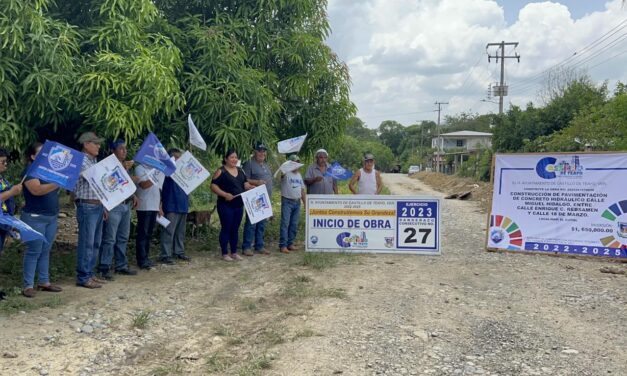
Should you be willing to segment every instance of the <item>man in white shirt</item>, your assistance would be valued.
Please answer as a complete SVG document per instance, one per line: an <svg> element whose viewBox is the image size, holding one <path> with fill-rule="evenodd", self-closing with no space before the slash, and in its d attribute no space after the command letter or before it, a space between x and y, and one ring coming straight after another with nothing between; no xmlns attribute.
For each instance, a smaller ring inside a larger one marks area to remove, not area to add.
<svg viewBox="0 0 627 376"><path fill-rule="evenodd" d="M139 199L139 203L136 210L137 214L136 241L136 256L137 264L140 269L149 270L155 265L149 258L149 254L150 244L156 221L158 215L163 216L161 208L161 196L160 189L165 176L158 170L148 168L142 165L138 165L135 169L135 173L137 181L136 186L137 186L136 195Z"/></svg>
<svg viewBox="0 0 627 376"><path fill-rule="evenodd" d="M370 153L365 153L363 159L363 167L356 171L353 175L349 183L349 188L353 194L379 195L383 187L380 172L374 168L375 162L374 155ZM355 186L357 183L357 189Z"/></svg>
<svg viewBox="0 0 627 376"><path fill-rule="evenodd" d="M281 178L281 218L279 248L281 253L289 253L297 250L294 242L298 228L300 213L300 201L305 207L306 201L305 184L299 170L302 165L297 155L292 155L286 163L293 162L287 165L293 166L292 170L284 172Z"/></svg>

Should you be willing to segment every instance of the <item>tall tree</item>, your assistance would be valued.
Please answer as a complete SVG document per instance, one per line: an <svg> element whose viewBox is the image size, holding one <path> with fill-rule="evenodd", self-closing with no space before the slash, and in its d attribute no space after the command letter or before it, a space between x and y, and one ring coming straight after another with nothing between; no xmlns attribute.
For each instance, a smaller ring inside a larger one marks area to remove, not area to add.
<svg viewBox="0 0 627 376"><path fill-rule="evenodd" d="M403 125L395 121L391 120L386 120L381 123L378 129L378 134L381 141L392 150L395 155L399 155L401 143L406 134Z"/></svg>
<svg viewBox="0 0 627 376"><path fill-rule="evenodd" d="M45 0L32 1L24 0L1 0L0 5L0 44L2 49L0 55L0 144L18 149L22 148L35 138L38 130L47 129L55 131L63 121L64 111L75 101L72 92L76 76L76 56L78 52L79 36L75 28L66 23L50 17L46 12L49 2Z"/></svg>

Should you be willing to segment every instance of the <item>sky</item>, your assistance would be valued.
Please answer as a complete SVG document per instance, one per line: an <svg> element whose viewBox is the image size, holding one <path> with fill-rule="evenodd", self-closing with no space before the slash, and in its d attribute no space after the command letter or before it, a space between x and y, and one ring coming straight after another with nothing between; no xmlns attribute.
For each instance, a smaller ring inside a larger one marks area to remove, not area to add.
<svg viewBox="0 0 627 376"><path fill-rule="evenodd" d="M357 116L371 128L376 128L383 120L395 120L406 126L424 120L437 120L435 101L449 103L443 106L442 117L463 113L498 113L498 97L487 98L488 86L499 81L500 67L493 58L489 64L485 44L502 42L519 42L517 47L510 46L505 49L507 55L520 55L520 63L515 59L505 59L505 80L510 92L505 99L505 111L511 104L522 106L531 101L537 105L543 105L542 89L553 66L585 72L597 83L607 81L612 91L617 81L627 82L627 5L623 6L621 0L564 0L548 1L498 0L329 0L328 13L332 32L326 42L349 67L352 81L351 98L358 108ZM495 55L497 48L490 48L489 53Z"/></svg>

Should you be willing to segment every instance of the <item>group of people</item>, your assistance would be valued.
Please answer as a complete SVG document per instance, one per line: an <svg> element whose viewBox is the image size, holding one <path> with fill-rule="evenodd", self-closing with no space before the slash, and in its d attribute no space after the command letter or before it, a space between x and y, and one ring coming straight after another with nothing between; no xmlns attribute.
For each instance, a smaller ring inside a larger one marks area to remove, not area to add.
<svg viewBox="0 0 627 376"><path fill-rule="evenodd" d="M127 159L127 147L124 139L109 143L110 150L129 173L136 187L135 194L110 210L106 210L85 178L81 175L71 196L76 208L78 231L76 259L76 285L90 289L97 289L113 279L113 273L135 276L138 272L130 267L126 252L130 234L132 209L136 209L136 261L139 269L149 270L156 265L149 257L151 239L159 216L167 219L161 232L159 262L172 265L176 260L189 261L184 245L187 214L189 210L189 196L172 178L163 176L161 172L139 164L131 171L136 162ZM245 214L241 193L264 184L271 197L273 186L273 174L266 160L268 148L262 143L256 143L252 158L241 165L236 150L229 150L223 155L222 165L212 176L211 189L217 196L217 210L221 226L219 240L223 261L238 261L243 259L238 251L240 225L245 216L241 251L246 256L271 253L265 248L264 238L267 219L253 224ZM23 193L25 204L21 211L21 220L41 234L46 240L27 241L23 264L23 296L35 297L37 291L60 292L62 288L50 282L49 273L50 250L56 236L59 210L59 186L30 176L26 172L22 183L11 185L1 174L6 171L9 156L6 150L0 148L0 197L3 214L13 214L15 210L14 197ZM306 194L338 194L337 181L327 172L330 167L327 150L321 149L315 153L315 162L307 168L304 179L300 172L300 158L294 154L289 156L291 169L280 172L281 210L279 250L282 254L298 250L295 242L300 216L300 207L306 205ZM351 192L362 194L380 194L382 187L380 175L374 168L374 155L366 153L363 160L363 167L354 173L349 185ZM104 139L91 132L85 132L78 139L84 157L81 172L95 165ZM43 145L36 142L26 153L27 162L32 164ZM0 228L0 252L11 229ZM181 157L182 151L173 148L167 152L175 161Z"/></svg>

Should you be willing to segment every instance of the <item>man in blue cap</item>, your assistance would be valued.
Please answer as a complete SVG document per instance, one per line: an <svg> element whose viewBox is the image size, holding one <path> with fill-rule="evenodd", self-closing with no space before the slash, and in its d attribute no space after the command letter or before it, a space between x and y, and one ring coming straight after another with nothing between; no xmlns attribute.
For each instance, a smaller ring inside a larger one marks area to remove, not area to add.
<svg viewBox="0 0 627 376"><path fill-rule="evenodd" d="M112 264L115 257L115 263L113 267L116 273L124 275L136 275L137 271L130 269L128 263L126 252L130 233L131 213L132 209L136 207L138 203L136 196L134 195L129 198L108 212L108 216L103 225L103 231L102 240L99 253L99 261L98 270L100 273L100 277L106 280L112 280ZM124 140L118 139L109 144L111 150L127 171L133 166L134 162L126 160L127 154L127 148Z"/></svg>
<svg viewBox="0 0 627 376"><path fill-rule="evenodd" d="M254 186L260 186L265 184L269 197L272 197L272 173L266 161L267 155L267 147L263 143L259 142L255 145L253 158L243 164L242 168L247 177L247 181ZM247 256L253 256L253 252L251 248L254 246L254 251L261 254L270 254L264 247L264 240L265 228L268 220L265 219L252 225L247 215L243 232L243 241L242 246L243 254Z"/></svg>

